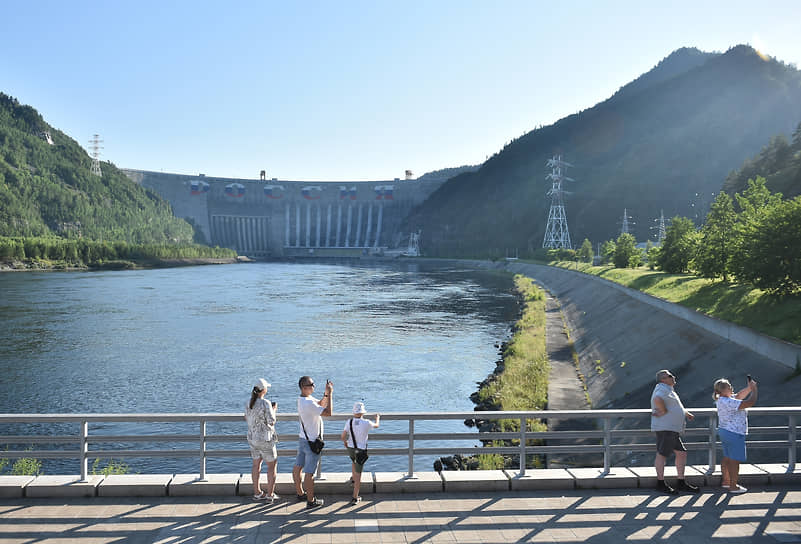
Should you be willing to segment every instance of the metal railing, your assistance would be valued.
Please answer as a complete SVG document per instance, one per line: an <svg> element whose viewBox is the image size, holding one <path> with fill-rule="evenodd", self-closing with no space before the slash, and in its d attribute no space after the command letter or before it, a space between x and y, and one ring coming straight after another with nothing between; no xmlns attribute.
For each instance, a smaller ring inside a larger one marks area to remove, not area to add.
<svg viewBox="0 0 801 544"><path fill-rule="evenodd" d="M407 421L408 432L374 432L370 434L370 456L399 455L408 457L407 475L413 478L415 456L465 454L502 454L519 456L520 475L526 474L526 458L535 455L570 454L602 454L604 471L609 472L614 453L653 452L655 448L650 426L650 409L625 410L444 412L381 414L382 424L389 421ZM198 458L200 478L205 479L207 458L250 457L244 431L246 425L241 414L203 413L153 414L0 414L0 448L0 458L75 459L79 460L81 479L87 479L89 458ZM800 407L757 407L749 409L749 448L785 449L788 468L793 471L798 446L797 427L801 411ZM716 409L691 409L696 418L685 434L685 444L689 450L707 450L710 473L714 470L717 458ZM415 432L415 422L445 420L513 420L519 425L520 432ZM197 425L197 432L185 434L104 434L90 432L90 427L110 423L132 423L138 426L153 423L188 423ZM4 428L14 424L32 424L37 428L50 423L78 424L78 432L73 434L3 434ZM570 430L536 431L527 430L528 420L593 420L595 430ZM295 456L297 434L279 434L279 456ZM208 423L237 423L243 432L234 434L208 434ZM325 455L348 455L344 448L330 446L339 443L339 434L325 434ZM99 447L111 443L147 444L148 448L120 449ZM194 446L177 449L148 449L151 444L186 443ZM59 449L10 449L9 446L23 444L50 445ZM475 441L506 441L507 445L476 448ZM279 414L278 422L297 421L297 413ZM235 449L208 449L212 443L236 444ZM394 442L406 444L400 447L376 447L377 443ZM335 414L326 420L343 421L351 417L346 414ZM454 441L473 441L471 446L447 445ZM430 441L438 442L437 446L418 445ZM757 426L768 418L771 425Z"/></svg>

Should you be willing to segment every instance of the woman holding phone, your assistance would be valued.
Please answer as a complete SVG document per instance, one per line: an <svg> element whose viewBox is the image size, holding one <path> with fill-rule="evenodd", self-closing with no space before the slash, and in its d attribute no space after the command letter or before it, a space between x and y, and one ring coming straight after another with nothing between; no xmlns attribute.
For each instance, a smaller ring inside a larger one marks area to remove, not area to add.
<svg viewBox="0 0 801 544"><path fill-rule="evenodd" d="M746 444L745 440L748 430L747 416L745 410L755 405L758 396L757 383L748 374L746 388L735 393L730 382L726 378L718 379L714 384L713 400L715 399L718 415L718 432L723 448L723 457L721 461L722 487L728 489L730 493L739 494L748 491L744 487L738 484L739 470L740 463L746 461Z"/></svg>
<svg viewBox="0 0 801 544"><path fill-rule="evenodd" d="M272 503L279 498L274 492L277 473L277 436L275 431L276 413L276 403L268 403L264 398L270 385L265 379L260 378L252 390L251 397L245 408L245 418L248 424L247 438L253 461L252 468L253 500L264 500L269 499ZM260 475L261 467L263 460L267 465L267 492L262 491L260 485Z"/></svg>

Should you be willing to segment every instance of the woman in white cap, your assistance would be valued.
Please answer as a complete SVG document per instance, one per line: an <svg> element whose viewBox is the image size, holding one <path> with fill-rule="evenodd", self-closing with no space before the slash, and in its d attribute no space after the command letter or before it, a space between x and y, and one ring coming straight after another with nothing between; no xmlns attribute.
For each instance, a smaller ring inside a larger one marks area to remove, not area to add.
<svg viewBox="0 0 801 544"><path fill-rule="evenodd" d="M352 478L354 486L353 495L351 504L355 504L361 501L361 497L359 496L361 476L367 457L367 444L369 431L379 427L380 418L380 414L375 414L375 422L370 421L362 416L367 413L364 403L360 402L355 402L353 409L353 417L347 421L343 430L341 437L352 461Z"/></svg>
<svg viewBox="0 0 801 544"><path fill-rule="evenodd" d="M275 424L277 403L268 403L264 398L270 385L265 379L260 378L253 388L250 401L246 404L245 416L248 426L247 438L253 461L252 468L253 500L267 500L276 501L279 497L274 493L277 471L277 457ZM267 462L267 493L261 490L259 481L262 461Z"/></svg>

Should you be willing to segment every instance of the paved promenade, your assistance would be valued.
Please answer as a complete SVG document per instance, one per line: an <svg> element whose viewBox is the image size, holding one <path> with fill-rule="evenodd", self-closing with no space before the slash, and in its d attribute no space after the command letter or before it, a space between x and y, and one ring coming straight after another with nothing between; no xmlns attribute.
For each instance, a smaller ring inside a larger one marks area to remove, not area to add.
<svg viewBox="0 0 801 544"><path fill-rule="evenodd" d="M801 542L801 489L797 485L754 488L744 495L735 496L707 487L698 495L667 496L645 489L528 491L386 495L367 495L362 503L351 507L345 495L326 496L326 506L307 512L304 504L287 499L274 504L253 501L248 497L197 497L30 499L0 499L0 544L104 543L147 544L246 543L439 543L570 542L611 543L664 541L672 544Z"/></svg>

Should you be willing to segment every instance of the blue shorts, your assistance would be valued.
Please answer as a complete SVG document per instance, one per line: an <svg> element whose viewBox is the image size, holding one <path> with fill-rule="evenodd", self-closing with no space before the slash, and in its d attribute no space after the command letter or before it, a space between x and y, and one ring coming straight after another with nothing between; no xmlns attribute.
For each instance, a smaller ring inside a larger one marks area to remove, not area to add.
<svg viewBox="0 0 801 544"><path fill-rule="evenodd" d="M318 463L321 455L313 453L310 448L308 442L305 438L300 438L298 442L297 456L294 465L302 467L303 472L307 474L313 474L316 472Z"/></svg>
<svg viewBox="0 0 801 544"><path fill-rule="evenodd" d="M745 435L732 432L718 427L718 434L722 444L723 456L740 462L746 462L746 446Z"/></svg>

